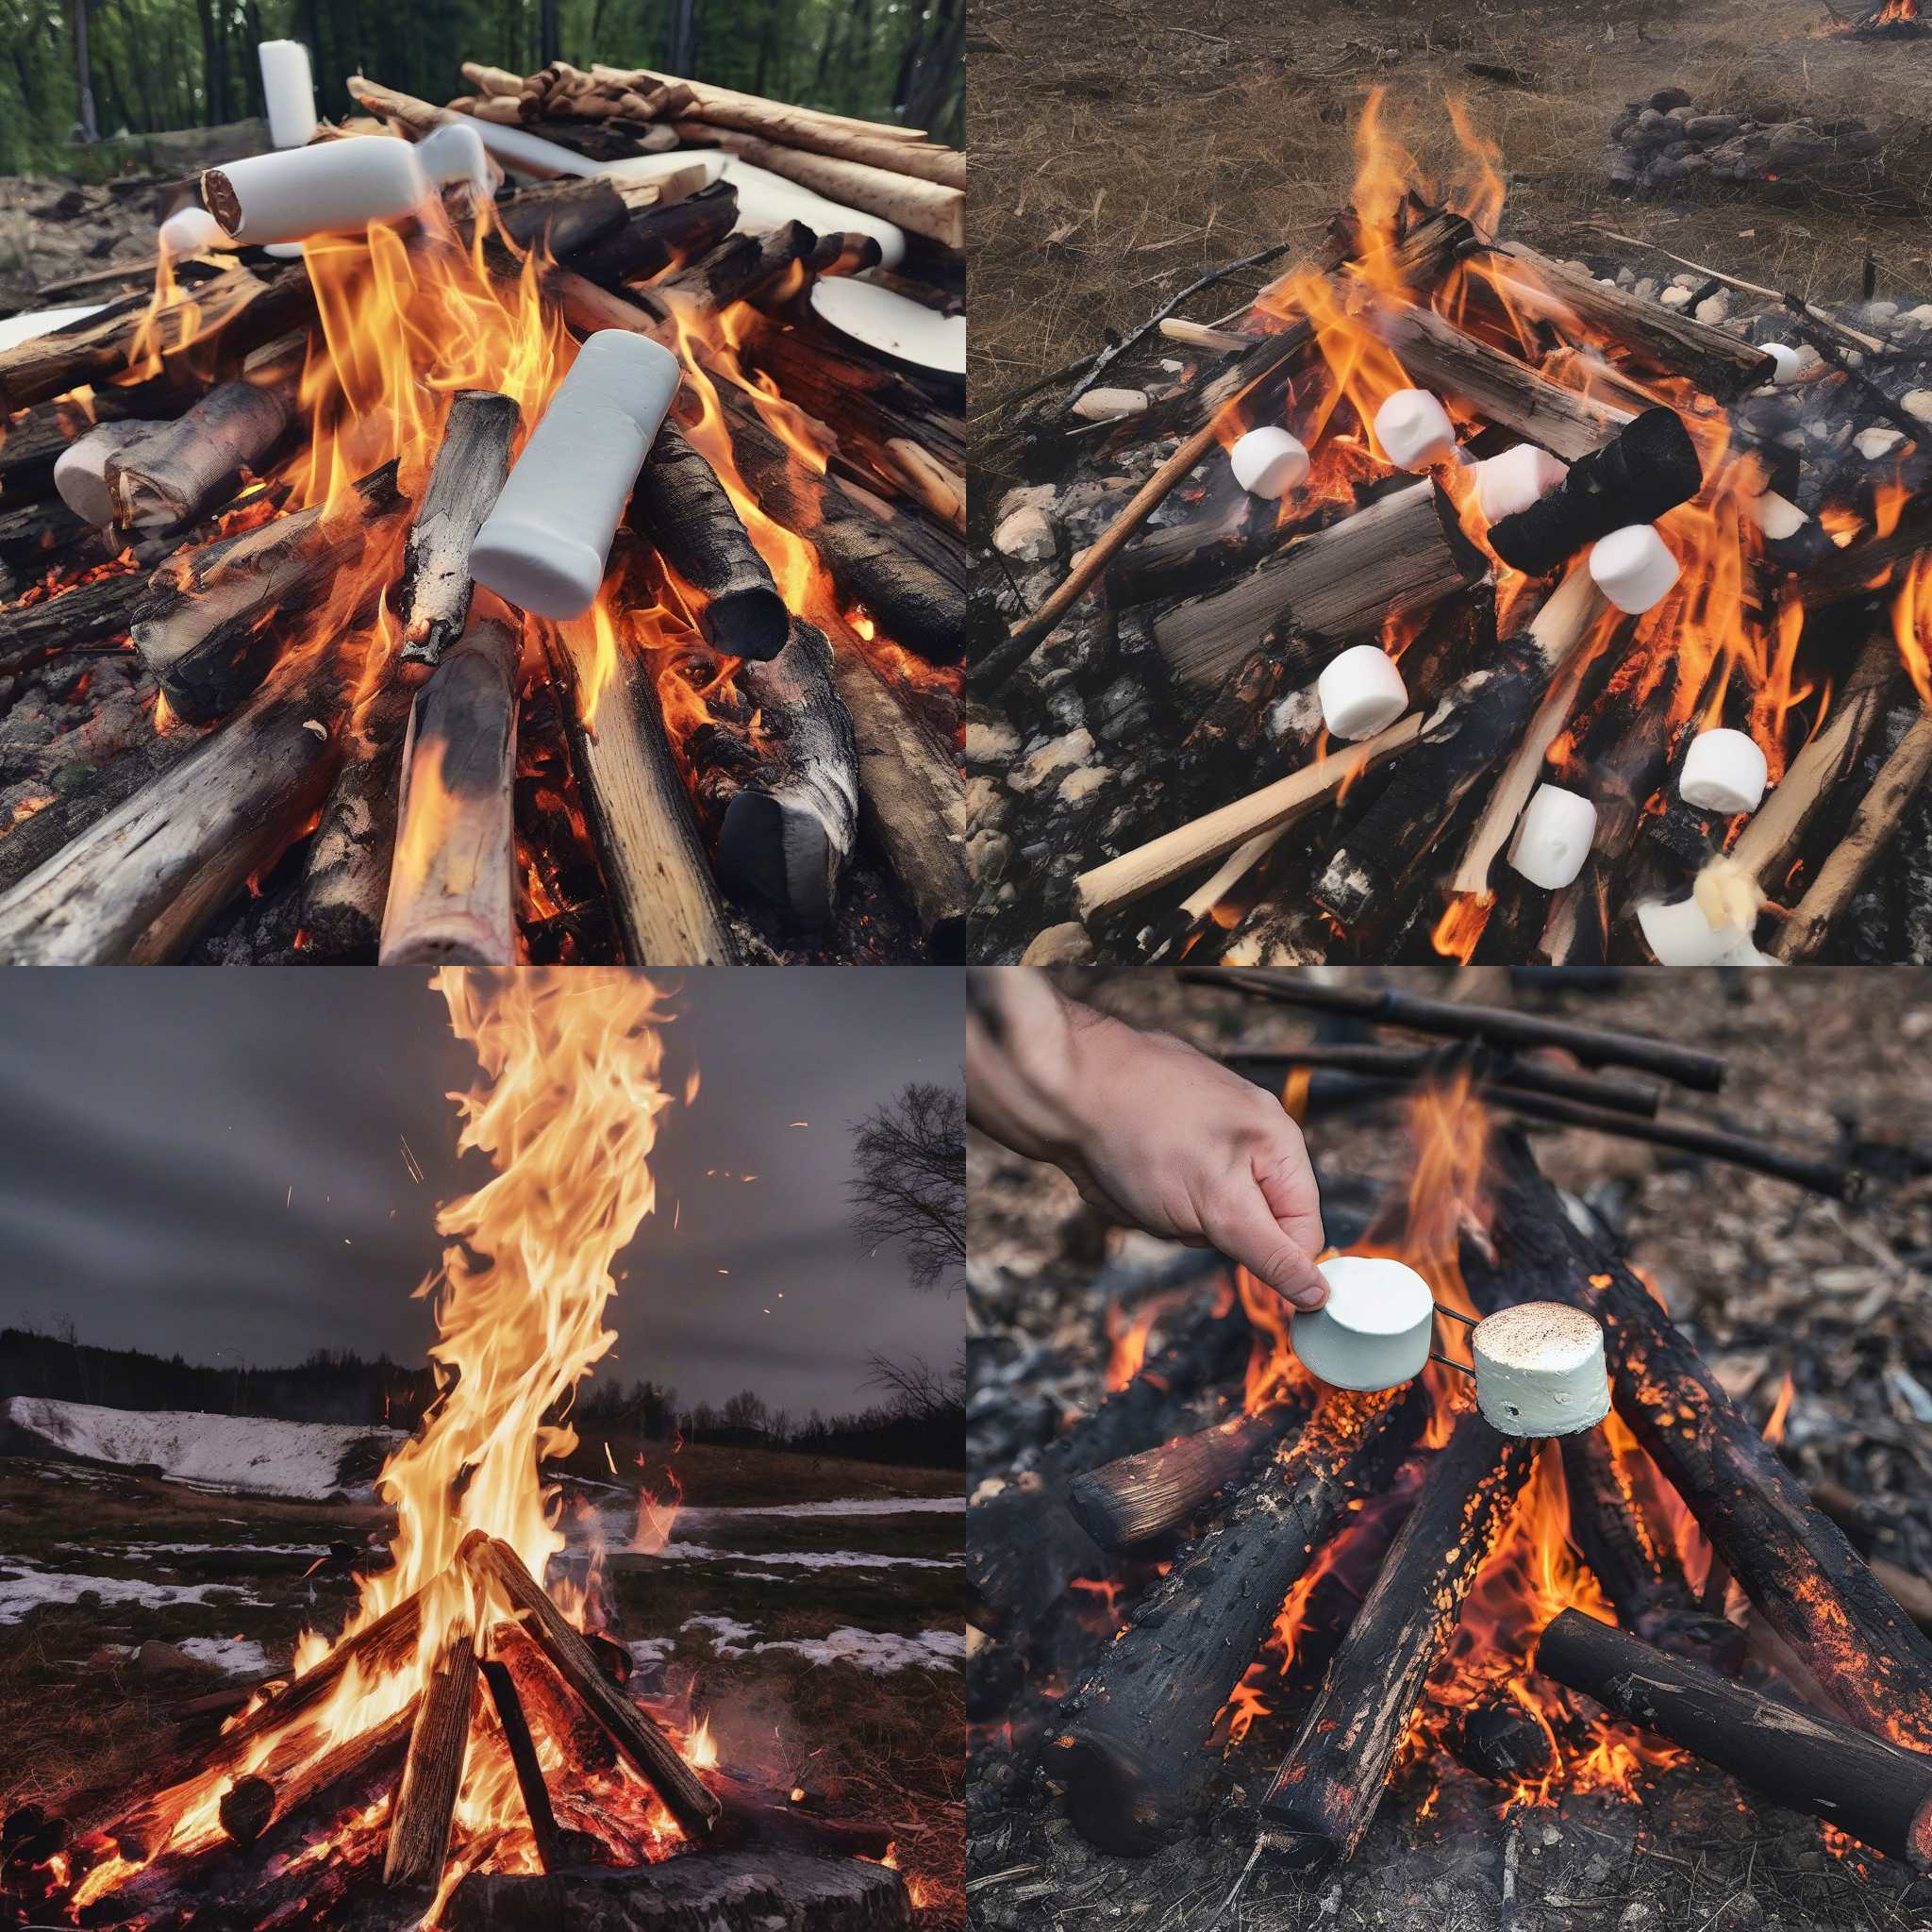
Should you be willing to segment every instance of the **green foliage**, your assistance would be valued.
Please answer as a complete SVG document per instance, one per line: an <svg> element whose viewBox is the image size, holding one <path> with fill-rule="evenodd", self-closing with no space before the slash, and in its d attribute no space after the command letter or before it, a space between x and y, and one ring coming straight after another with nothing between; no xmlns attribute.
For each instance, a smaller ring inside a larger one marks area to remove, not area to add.
<svg viewBox="0 0 1932 1932"><path fill-rule="evenodd" d="M458 66L467 58L526 73L559 56L575 65L648 66L801 105L924 126L956 142L963 138L964 0L0 0L0 171L94 175L122 151L116 137L230 123L263 111L255 43L265 38L297 38L310 46L325 115L349 112L343 79L358 70L398 90L439 103L465 92ZM92 154L82 144L76 8L84 5L95 123L105 145Z"/></svg>

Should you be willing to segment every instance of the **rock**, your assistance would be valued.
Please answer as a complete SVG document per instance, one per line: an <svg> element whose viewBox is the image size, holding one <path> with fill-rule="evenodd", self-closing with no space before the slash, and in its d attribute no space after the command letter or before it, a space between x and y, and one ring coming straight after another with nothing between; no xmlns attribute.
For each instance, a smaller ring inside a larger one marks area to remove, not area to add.
<svg viewBox="0 0 1932 1932"><path fill-rule="evenodd" d="M1018 486L1006 491L995 508L995 522L1002 521L1019 509L1029 508L1050 510L1053 507L1057 491L1054 483L1043 483L1030 486Z"/></svg>
<svg viewBox="0 0 1932 1932"><path fill-rule="evenodd" d="M1722 141L1738 132L1741 124L1738 117L1722 114L1691 115L1683 125L1686 134L1700 141Z"/></svg>
<svg viewBox="0 0 1932 1932"><path fill-rule="evenodd" d="M1674 286L1662 291L1661 306L1674 310L1681 310L1687 308L1691 301L1691 291L1679 287Z"/></svg>
<svg viewBox="0 0 1932 1932"><path fill-rule="evenodd" d="M1875 426L1859 433L1855 440L1855 444L1861 456L1870 461L1878 461L1897 450L1906 441L1903 432L1895 428Z"/></svg>
<svg viewBox="0 0 1932 1932"><path fill-rule="evenodd" d="M1025 563L1042 563L1056 555L1057 540L1053 525L1043 508L1029 504L1017 509L998 522L992 536L993 546L1004 555Z"/></svg>
<svg viewBox="0 0 1932 1932"><path fill-rule="evenodd" d="M1149 400L1145 391L1138 389L1113 388L1095 388L1080 397L1071 409L1074 415L1084 420L1099 422L1117 420L1145 412Z"/></svg>
<svg viewBox="0 0 1932 1932"><path fill-rule="evenodd" d="M988 883L1002 877L1011 855L1011 841L1004 834L989 828L974 833L967 840L964 850L967 866L972 877L983 883Z"/></svg>
<svg viewBox="0 0 1932 1932"><path fill-rule="evenodd" d="M1875 300L1864 304L1859 311L1861 319L1868 325L1882 330L1897 317L1900 312L1898 303L1883 300Z"/></svg>
<svg viewBox="0 0 1932 1932"><path fill-rule="evenodd" d="M1922 390L1909 391L1902 399L1901 408L1916 420L1932 425L1932 390Z"/></svg>
<svg viewBox="0 0 1932 1932"><path fill-rule="evenodd" d="M1646 100L1646 108L1660 114L1675 108L1690 108L1692 103L1692 96L1681 88L1666 87L1652 93Z"/></svg>
<svg viewBox="0 0 1932 1932"><path fill-rule="evenodd" d="M1093 945L1083 925L1076 922L1068 922L1049 928L1038 935L1025 948L1020 963L1026 966L1080 965L1091 963L1095 957Z"/></svg>
<svg viewBox="0 0 1932 1932"><path fill-rule="evenodd" d="M1923 327L1932 328L1932 303L1920 305L1906 311L1903 319L1916 323Z"/></svg>
<svg viewBox="0 0 1932 1932"><path fill-rule="evenodd" d="M1727 291L1720 290L1695 305L1693 311L1694 318L1700 323L1715 326L1726 321L1731 313L1731 298Z"/></svg>
<svg viewBox="0 0 1932 1932"><path fill-rule="evenodd" d="M1087 766L1070 773L1061 782L1058 788L1058 798L1070 804L1082 803L1113 777L1111 771L1106 766Z"/></svg>
<svg viewBox="0 0 1932 1932"><path fill-rule="evenodd" d="M1617 1921L1618 1932L1662 1932L1664 1922L1657 1907L1647 1901L1639 1899L1627 1906Z"/></svg>
<svg viewBox="0 0 1932 1932"><path fill-rule="evenodd" d="M1011 727L1002 723L990 723L975 720L968 722L965 731L965 755L968 765L974 768L1002 767L1010 762L1020 750L1020 739Z"/></svg>
<svg viewBox="0 0 1932 1932"><path fill-rule="evenodd" d="M1089 730L1078 728L1043 743L1027 756L1022 764L1008 774L1008 784L1014 791L1029 792L1050 778L1084 764L1094 751L1094 741Z"/></svg>
<svg viewBox="0 0 1932 1932"><path fill-rule="evenodd" d="M995 779L981 774L968 776L966 784L965 808L968 824L976 828L996 826L1001 819L1004 801Z"/></svg>
<svg viewBox="0 0 1932 1932"><path fill-rule="evenodd" d="M1810 167L1826 158L1832 152L1831 143L1818 136L1806 132L1787 135L1781 132L1774 135L1765 158L1767 167L1774 172L1783 173Z"/></svg>
<svg viewBox="0 0 1932 1932"><path fill-rule="evenodd" d="M1632 291L1637 298L1645 300L1654 299L1657 291L1657 283L1654 277L1647 276L1638 279Z"/></svg>
<svg viewBox="0 0 1932 1932"><path fill-rule="evenodd" d="M145 1673L162 1674L182 1671L195 1671L201 1668L194 1659L174 1644L158 1640L146 1640L135 1650L131 1660L135 1668Z"/></svg>

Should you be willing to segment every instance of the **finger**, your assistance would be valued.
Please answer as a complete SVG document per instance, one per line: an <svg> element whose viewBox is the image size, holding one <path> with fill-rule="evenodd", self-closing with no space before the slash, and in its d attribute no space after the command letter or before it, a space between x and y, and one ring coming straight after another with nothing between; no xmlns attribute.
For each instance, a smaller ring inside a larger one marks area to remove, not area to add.
<svg viewBox="0 0 1932 1932"><path fill-rule="evenodd" d="M1253 1161L1255 1175L1272 1214L1291 1240L1310 1257L1319 1254L1326 1246L1318 1186L1297 1126L1284 1115L1268 1145L1257 1153Z"/></svg>
<svg viewBox="0 0 1932 1932"><path fill-rule="evenodd" d="M1247 1181L1230 1190L1204 1219L1204 1228L1216 1246L1300 1309L1319 1308L1329 1292L1307 1250L1292 1240L1274 1215L1258 1184Z"/></svg>

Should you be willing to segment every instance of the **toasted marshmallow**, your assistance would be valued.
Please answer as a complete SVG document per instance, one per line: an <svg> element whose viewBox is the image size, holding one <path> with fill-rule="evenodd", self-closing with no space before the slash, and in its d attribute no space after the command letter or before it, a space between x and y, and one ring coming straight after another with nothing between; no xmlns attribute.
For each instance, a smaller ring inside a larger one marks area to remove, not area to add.
<svg viewBox="0 0 1932 1932"><path fill-rule="evenodd" d="M1478 1323L1471 1336L1478 1410L1492 1426L1504 1434L1533 1438L1562 1437L1594 1426L1607 1417L1610 1403L1603 1329L1590 1314L1561 1303L1529 1302L1504 1308Z"/></svg>

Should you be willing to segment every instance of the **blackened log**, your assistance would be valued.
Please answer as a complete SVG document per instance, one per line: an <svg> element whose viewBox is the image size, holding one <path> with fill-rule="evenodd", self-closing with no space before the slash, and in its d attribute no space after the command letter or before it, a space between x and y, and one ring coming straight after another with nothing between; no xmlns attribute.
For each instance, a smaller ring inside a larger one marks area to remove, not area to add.
<svg viewBox="0 0 1932 1932"><path fill-rule="evenodd" d="M758 765L733 790L718 834L717 865L722 883L774 907L805 930L817 931L829 920L856 838L859 796L853 727L831 677L831 646L822 632L801 620L793 625L786 649L769 662L746 662L735 675L740 690L758 708Z"/></svg>
<svg viewBox="0 0 1932 1932"><path fill-rule="evenodd" d="M608 175L559 176L520 186L512 195L492 204L491 213L496 230L522 249L530 249L541 243L554 259L570 259L575 264L601 240L622 226L632 212L617 185Z"/></svg>
<svg viewBox="0 0 1932 1932"><path fill-rule="evenodd" d="M1211 463L1198 503L1185 518L1142 532L1120 551L1105 575L1108 603L1117 608L1184 595L1208 588L1296 539L1294 524L1284 520L1282 504L1253 495L1239 485L1228 463Z"/></svg>
<svg viewBox="0 0 1932 1932"><path fill-rule="evenodd" d="M0 562L22 573L38 575L93 533L91 527L58 496L0 510Z"/></svg>
<svg viewBox="0 0 1932 1932"><path fill-rule="evenodd" d="M1302 1066L1324 1068L1412 1082L1470 1063L1489 1086L1562 1098L1607 1109L1654 1118L1659 1106L1660 1090L1654 1081L1568 1072L1561 1067L1535 1059L1505 1057L1493 1061L1470 1061L1467 1049L1429 1049L1369 1043L1321 1043L1287 1048L1230 1049L1219 1057L1244 1069Z"/></svg>
<svg viewBox="0 0 1932 1932"><path fill-rule="evenodd" d="M231 381L218 386L176 421L158 425L108 458L105 475L117 525L151 532L177 530L216 507L231 492L244 466L258 469L294 419L296 384L290 381Z"/></svg>
<svg viewBox="0 0 1932 1932"><path fill-rule="evenodd" d="M1558 1297L1585 1309L1604 1324L1614 1406L1694 1514L1712 1545L1774 1631L1790 1646L1845 1721L1906 1749L1932 1751L1932 1643L1876 1579L1747 1417L1738 1409L1668 1315L1636 1276L1578 1234L1516 1135L1499 1141L1493 1235L1506 1254L1535 1242L1567 1245L1573 1265Z"/></svg>
<svg viewBox="0 0 1932 1932"><path fill-rule="evenodd" d="M417 1707L403 1771L390 1816L383 1876L386 1888L433 1892L440 1887L456 1805L462 1780L478 1687L474 1633L462 1628L445 1641L428 1672L426 1687Z"/></svg>
<svg viewBox="0 0 1932 1932"><path fill-rule="evenodd" d="M394 605L401 641L396 672L407 680L420 682L464 632L473 593L468 557L474 538L494 505L508 472L511 443L521 420L517 404L506 394L474 390L458 392L451 405L433 468L407 540Z"/></svg>
<svg viewBox="0 0 1932 1932"><path fill-rule="evenodd" d="M558 1830L530 1728L510 1668L498 1659L484 1659L479 1667L504 1735L530 1826L541 1871L554 1872L560 1862Z"/></svg>
<svg viewBox="0 0 1932 1932"><path fill-rule="evenodd" d="M728 493L709 465L675 426L661 428L639 477L627 515L631 528L657 550L684 581L703 594L695 614L701 633L715 649L735 657L762 660L775 658L786 646L791 618L774 585L772 574L748 536Z"/></svg>
<svg viewBox="0 0 1932 1932"><path fill-rule="evenodd" d="M1301 1422L1304 1411L1297 1406L1279 1402L1257 1413L1243 1413L1082 1474L1068 1486L1066 1503L1074 1517L1102 1549L1116 1553L1185 1527L1204 1505L1229 1483L1244 1476L1255 1461Z"/></svg>
<svg viewBox="0 0 1932 1932"><path fill-rule="evenodd" d="M883 1859L891 1850L893 1832L890 1825L824 1817L813 1809L766 1790L747 1777L722 1767L708 1774L723 1808L710 1844L718 1851L761 1850L807 1852L822 1856Z"/></svg>
<svg viewBox="0 0 1932 1932"><path fill-rule="evenodd" d="M711 316L738 301L749 301L774 291L774 286L815 250L818 239L813 230L794 219L760 234L740 231L729 235L651 287L650 297L692 317Z"/></svg>
<svg viewBox="0 0 1932 1932"><path fill-rule="evenodd" d="M378 960L385 965L512 965L516 963L512 799L516 754L516 679L521 638L511 623L481 615L442 660L417 696L401 763L401 791Z"/></svg>
<svg viewBox="0 0 1932 1932"><path fill-rule="evenodd" d="M1899 1748L1783 1699L1725 1678L1700 1662L1666 1654L1611 1625L1566 1608L1545 1628L1537 1645L1536 1667L1545 1674L1725 1771L1775 1803L1810 1813L1921 1872L1932 1871L1932 1757Z"/></svg>
<svg viewBox="0 0 1932 1932"><path fill-rule="evenodd" d="M1794 583L1793 591L1808 610L1857 596L1875 583L1886 583L1886 574L1893 567L1932 547L1932 501L1922 494L1906 503L1890 531L1832 551L1818 567Z"/></svg>
<svg viewBox="0 0 1932 1932"><path fill-rule="evenodd" d="M1184 1829L1197 1813L1219 1767L1206 1741L1212 1721L1259 1649L1291 1590L1342 1522L1353 1498L1374 1492L1391 1474L1419 1429L1424 1404L1418 1387L1391 1393L1364 1395L1332 1390L1294 1441L1281 1445L1234 1502L1160 1578L1063 1708L1067 1719L1052 1757L1053 1773L1066 1784L1069 1817L1085 1837L1110 1852L1142 1854Z"/></svg>
<svg viewBox="0 0 1932 1932"><path fill-rule="evenodd" d="M1616 528L1654 521L1696 495L1704 481L1697 451L1675 410L1660 408L1642 411L1608 443L1574 460L1562 484L1530 507L1490 526L1486 540L1498 557L1531 576L1542 576Z"/></svg>
<svg viewBox="0 0 1932 1932"><path fill-rule="evenodd" d="M345 734L343 765L322 813L306 862L299 929L306 957L321 963L376 964L383 909L388 892L396 826L403 749L415 695L408 686L391 681L371 695Z"/></svg>
<svg viewBox="0 0 1932 1932"><path fill-rule="evenodd" d="M732 184L720 181L682 199L631 211L622 226L571 254L571 268L594 281L612 286L630 280L647 280L676 262L687 261L709 249L732 231L737 222L737 193Z"/></svg>
<svg viewBox="0 0 1932 1932"><path fill-rule="evenodd" d="M360 480L335 505L320 505L204 547L180 551L157 570L129 630L136 648L160 685L177 717L205 724L226 713L261 682L288 640L291 625L326 596L338 572L359 561L370 540L404 509L393 460Z"/></svg>
<svg viewBox="0 0 1932 1932"><path fill-rule="evenodd" d="M125 634L147 590L147 578L139 572L126 572L92 579L58 593L0 610L0 667L11 668L34 658L103 641Z"/></svg>
<svg viewBox="0 0 1932 1932"><path fill-rule="evenodd" d="M245 1846L258 1839L274 1813L276 1801L275 1788L266 1777L249 1774L235 1782L220 1798L218 1813L224 1833L237 1845Z"/></svg>
<svg viewBox="0 0 1932 1932"><path fill-rule="evenodd" d="M1412 1511L1386 1558L1261 1807L1267 1845L1297 1870L1352 1857L1380 1801L1391 1762L1407 1730L1429 1673L1452 1632L1466 1594L1506 1524L1535 1462L1536 1442L1502 1436L1473 1410L1459 1417L1448 1444L1433 1457Z"/></svg>

